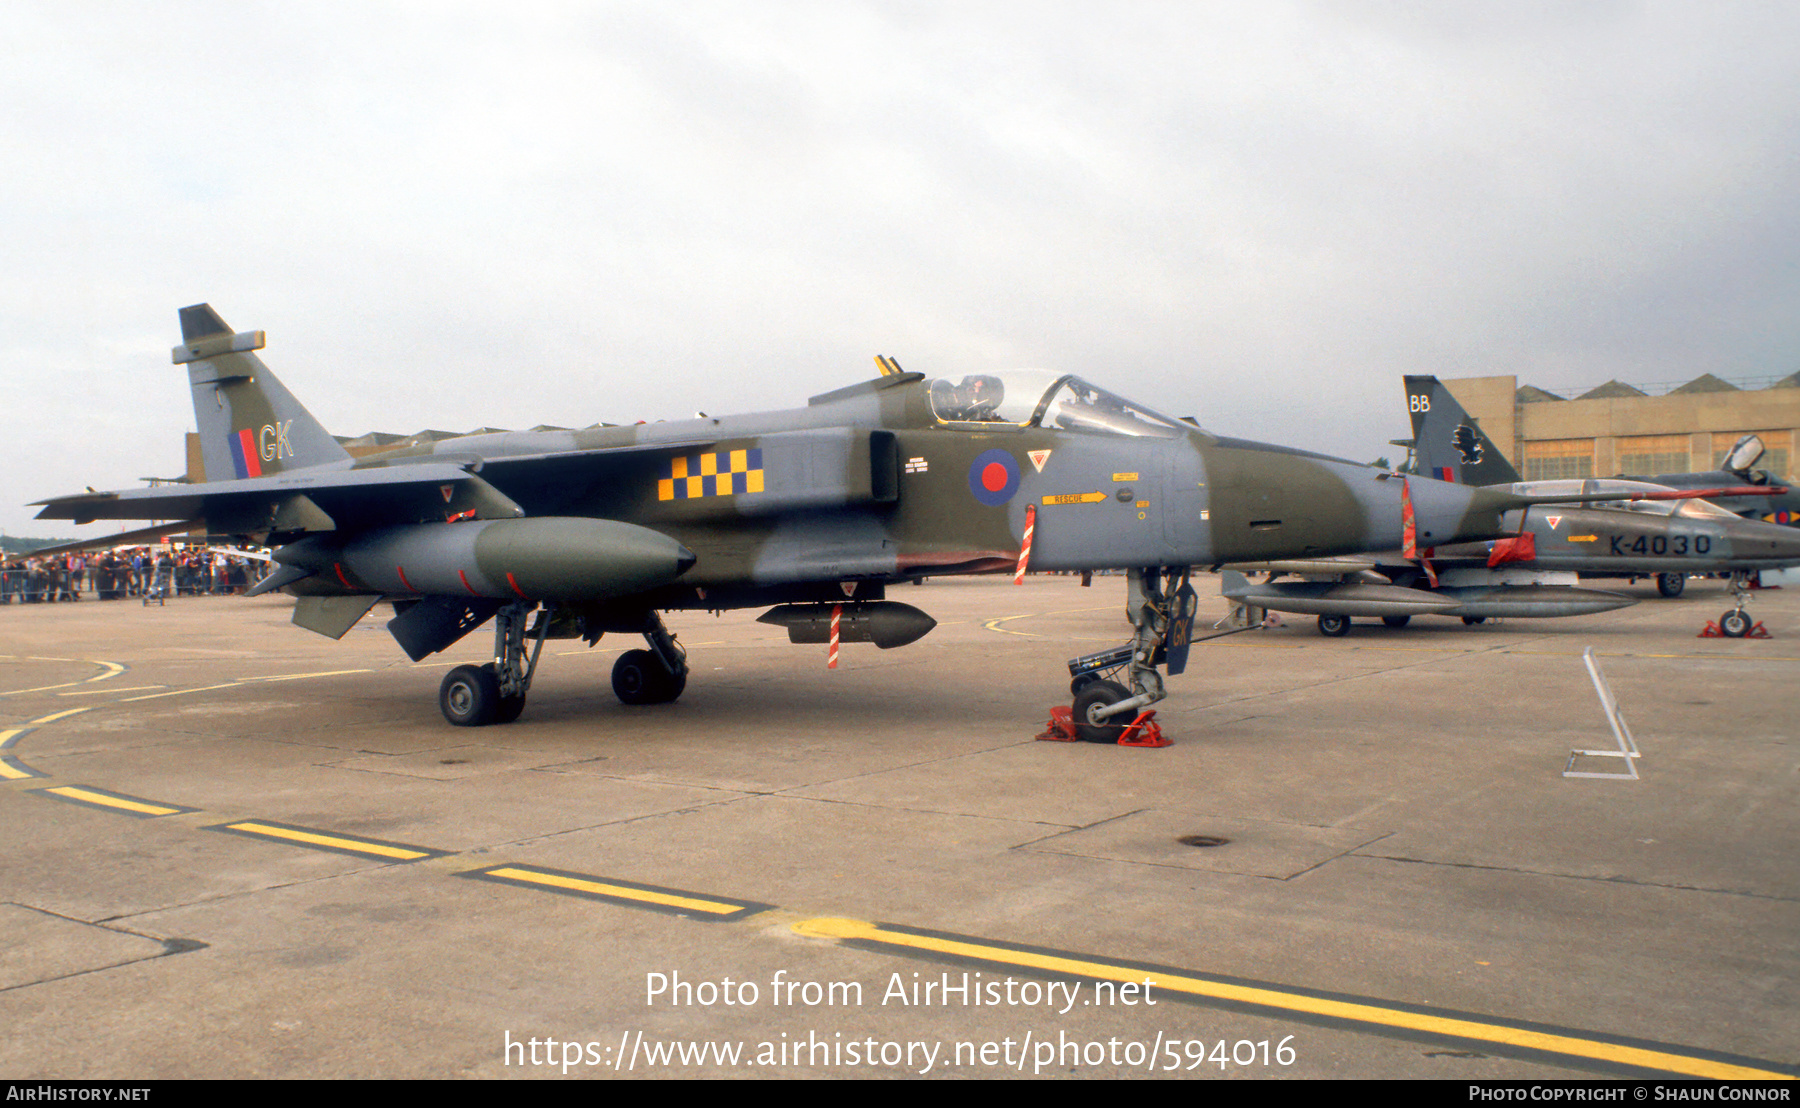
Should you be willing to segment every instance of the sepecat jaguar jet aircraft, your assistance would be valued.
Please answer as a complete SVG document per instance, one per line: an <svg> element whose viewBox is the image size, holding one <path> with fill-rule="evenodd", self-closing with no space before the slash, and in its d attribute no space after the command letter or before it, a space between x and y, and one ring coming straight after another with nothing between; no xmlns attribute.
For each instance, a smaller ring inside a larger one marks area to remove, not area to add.
<svg viewBox="0 0 1800 1108"><path fill-rule="evenodd" d="M681 695L689 674L685 650L665 628L660 612L760 607L797 642L871 642L886 649L911 643L936 625L923 611L884 598L886 586L930 575L1125 568L1133 638L1108 668L1076 664L1074 719L1083 738L1109 742L1165 694L1160 668L1184 668L1195 601L1188 567L1504 537L1501 515L1530 504L1590 500L1594 495L1542 497L1406 477L1323 455L1218 436L1063 373L1027 371L931 379L878 357L881 376L813 398L792 411L580 430L477 434L353 460L262 363L263 332L234 332L208 304L181 309L182 342L171 356L188 370L207 481L42 500L40 518L173 520L136 536L198 528L277 546L274 569L249 591L296 594L295 624L339 638L380 601L394 605L388 628L414 661L443 650L491 619L495 624L494 663L452 669L438 691L442 714L457 726L508 722L520 716L545 638L642 634L647 648L624 652L613 669L614 692L627 703L669 702Z"/></svg>

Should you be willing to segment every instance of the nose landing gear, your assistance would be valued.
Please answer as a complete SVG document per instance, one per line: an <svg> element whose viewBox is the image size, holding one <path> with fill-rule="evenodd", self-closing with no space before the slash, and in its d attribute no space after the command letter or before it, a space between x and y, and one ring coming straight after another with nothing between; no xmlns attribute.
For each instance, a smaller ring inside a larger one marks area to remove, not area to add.
<svg viewBox="0 0 1800 1108"><path fill-rule="evenodd" d="M1743 608L1749 597L1751 575L1745 571L1737 571L1731 575L1729 587L1734 601L1734 608L1721 616L1716 624L1710 621L1699 637L1753 638L1767 638L1771 637L1761 623L1753 620Z"/></svg>
<svg viewBox="0 0 1800 1108"><path fill-rule="evenodd" d="M1130 644L1070 660L1072 707L1053 707L1050 723L1039 738L1058 741L1081 741L1143 747L1167 746L1150 706L1167 696L1159 666L1166 664L1171 674L1179 674L1185 667L1197 601L1185 568L1148 567L1129 571L1127 615L1136 631Z"/></svg>

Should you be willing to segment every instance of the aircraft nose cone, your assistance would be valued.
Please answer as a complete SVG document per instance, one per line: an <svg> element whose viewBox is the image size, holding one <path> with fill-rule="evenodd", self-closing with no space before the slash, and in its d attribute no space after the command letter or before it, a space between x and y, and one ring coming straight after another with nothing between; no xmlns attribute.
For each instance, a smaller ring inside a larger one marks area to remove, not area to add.
<svg viewBox="0 0 1800 1108"><path fill-rule="evenodd" d="M1733 550L1740 557L1789 564L1800 565L1800 529L1761 521L1742 521L1733 534Z"/></svg>
<svg viewBox="0 0 1800 1108"><path fill-rule="evenodd" d="M1800 565L1800 528L1786 527L1780 528L1791 533L1772 540L1772 544L1776 549L1775 556L1785 561L1790 561Z"/></svg>

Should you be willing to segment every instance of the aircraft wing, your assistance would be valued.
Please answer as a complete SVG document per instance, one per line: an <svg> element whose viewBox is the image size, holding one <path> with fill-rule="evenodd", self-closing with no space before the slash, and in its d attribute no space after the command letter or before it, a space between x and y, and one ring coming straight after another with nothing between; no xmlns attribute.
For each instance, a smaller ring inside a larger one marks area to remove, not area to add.
<svg viewBox="0 0 1800 1108"><path fill-rule="evenodd" d="M214 532L295 531L333 530L367 517L384 520L437 518L474 509L480 516L501 518L525 514L510 499L461 465L437 463L361 469L329 468L291 470L260 477L59 497L39 502L39 519L69 519L81 524L99 519L204 520Z"/></svg>
<svg viewBox="0 0 1800 1108"><path fill-rule="evenodd" d="M604 479L613 467L605 463L632 457L664 455L707 447L712 440L685 440L595 449L487 457L455 452L352 468L337 466L290 469L266 476L65 496L34 502L40 519L70 519L81 525L98 519L203 520L214 533L350 530L473 514L477 519L514 518L529 514L516 501L479 475L480 471L537 486Z"/></svg>

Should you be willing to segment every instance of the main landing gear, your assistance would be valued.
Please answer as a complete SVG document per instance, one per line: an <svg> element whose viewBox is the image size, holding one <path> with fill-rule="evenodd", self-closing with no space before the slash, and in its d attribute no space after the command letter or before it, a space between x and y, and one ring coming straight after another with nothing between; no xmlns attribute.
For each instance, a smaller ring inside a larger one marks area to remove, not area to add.
<svg viewBox="0 0 1800 1108"><path fill-rule="evenodd" d="M615 694L622 703L629 705L668 703L678 699L685 689L689 671L685 650L668 631L657 612L648 612L642 632L650 649L627 651L619 657L613 669L612 682Z"/></svg>
<svg viewBox="0 0 1800 1108"><path fill-rule="evenodd" d="M526 622L536 603L520 602L504 606L495 613L495 661L478 666L462 664L451 671L440 685L439 705L447 721L458 726L480 726L514 722L521 714L545 639L549 637L555 609L547 605L528 632ZM635 705L673 702L684 692L689 671L685 650L665 626L658 612L647 612L637 627L650 649L626 651L617 661L612 674L613 691L623 703ZM589 642L600 638L596 629Z"/></svg>
<svg viewBox="0 0 1800 1108"><path fill-rule="evenodd" d="M1167 746L1149 708L1167 695L1158 666L1169 660L1169 647L1177 644L1183 665L1193 620L1192 592L1183 573L1177 589L1165 589L1165 571L1159 567L1129 570L1127 614L1136 632L1127 645L1070 660L1072 708L1053 708L1050 728L1043 737L1079 739L1088 742L1140 746ZM1166 584L1174 585L1176 573L1167 570Z"/></svg>
<svg viewBox="0 0 1800 1108"><path fill-rule="evenodd" d="M535 602L516 602L500 608L495 614L495 661L480 666L464 665L454 668L440 685L439 705L447 721L460 727L514 722L520 716L553 613L547 606L530 633L536 639L527 657L527 618L536 606Z"/></svg>

